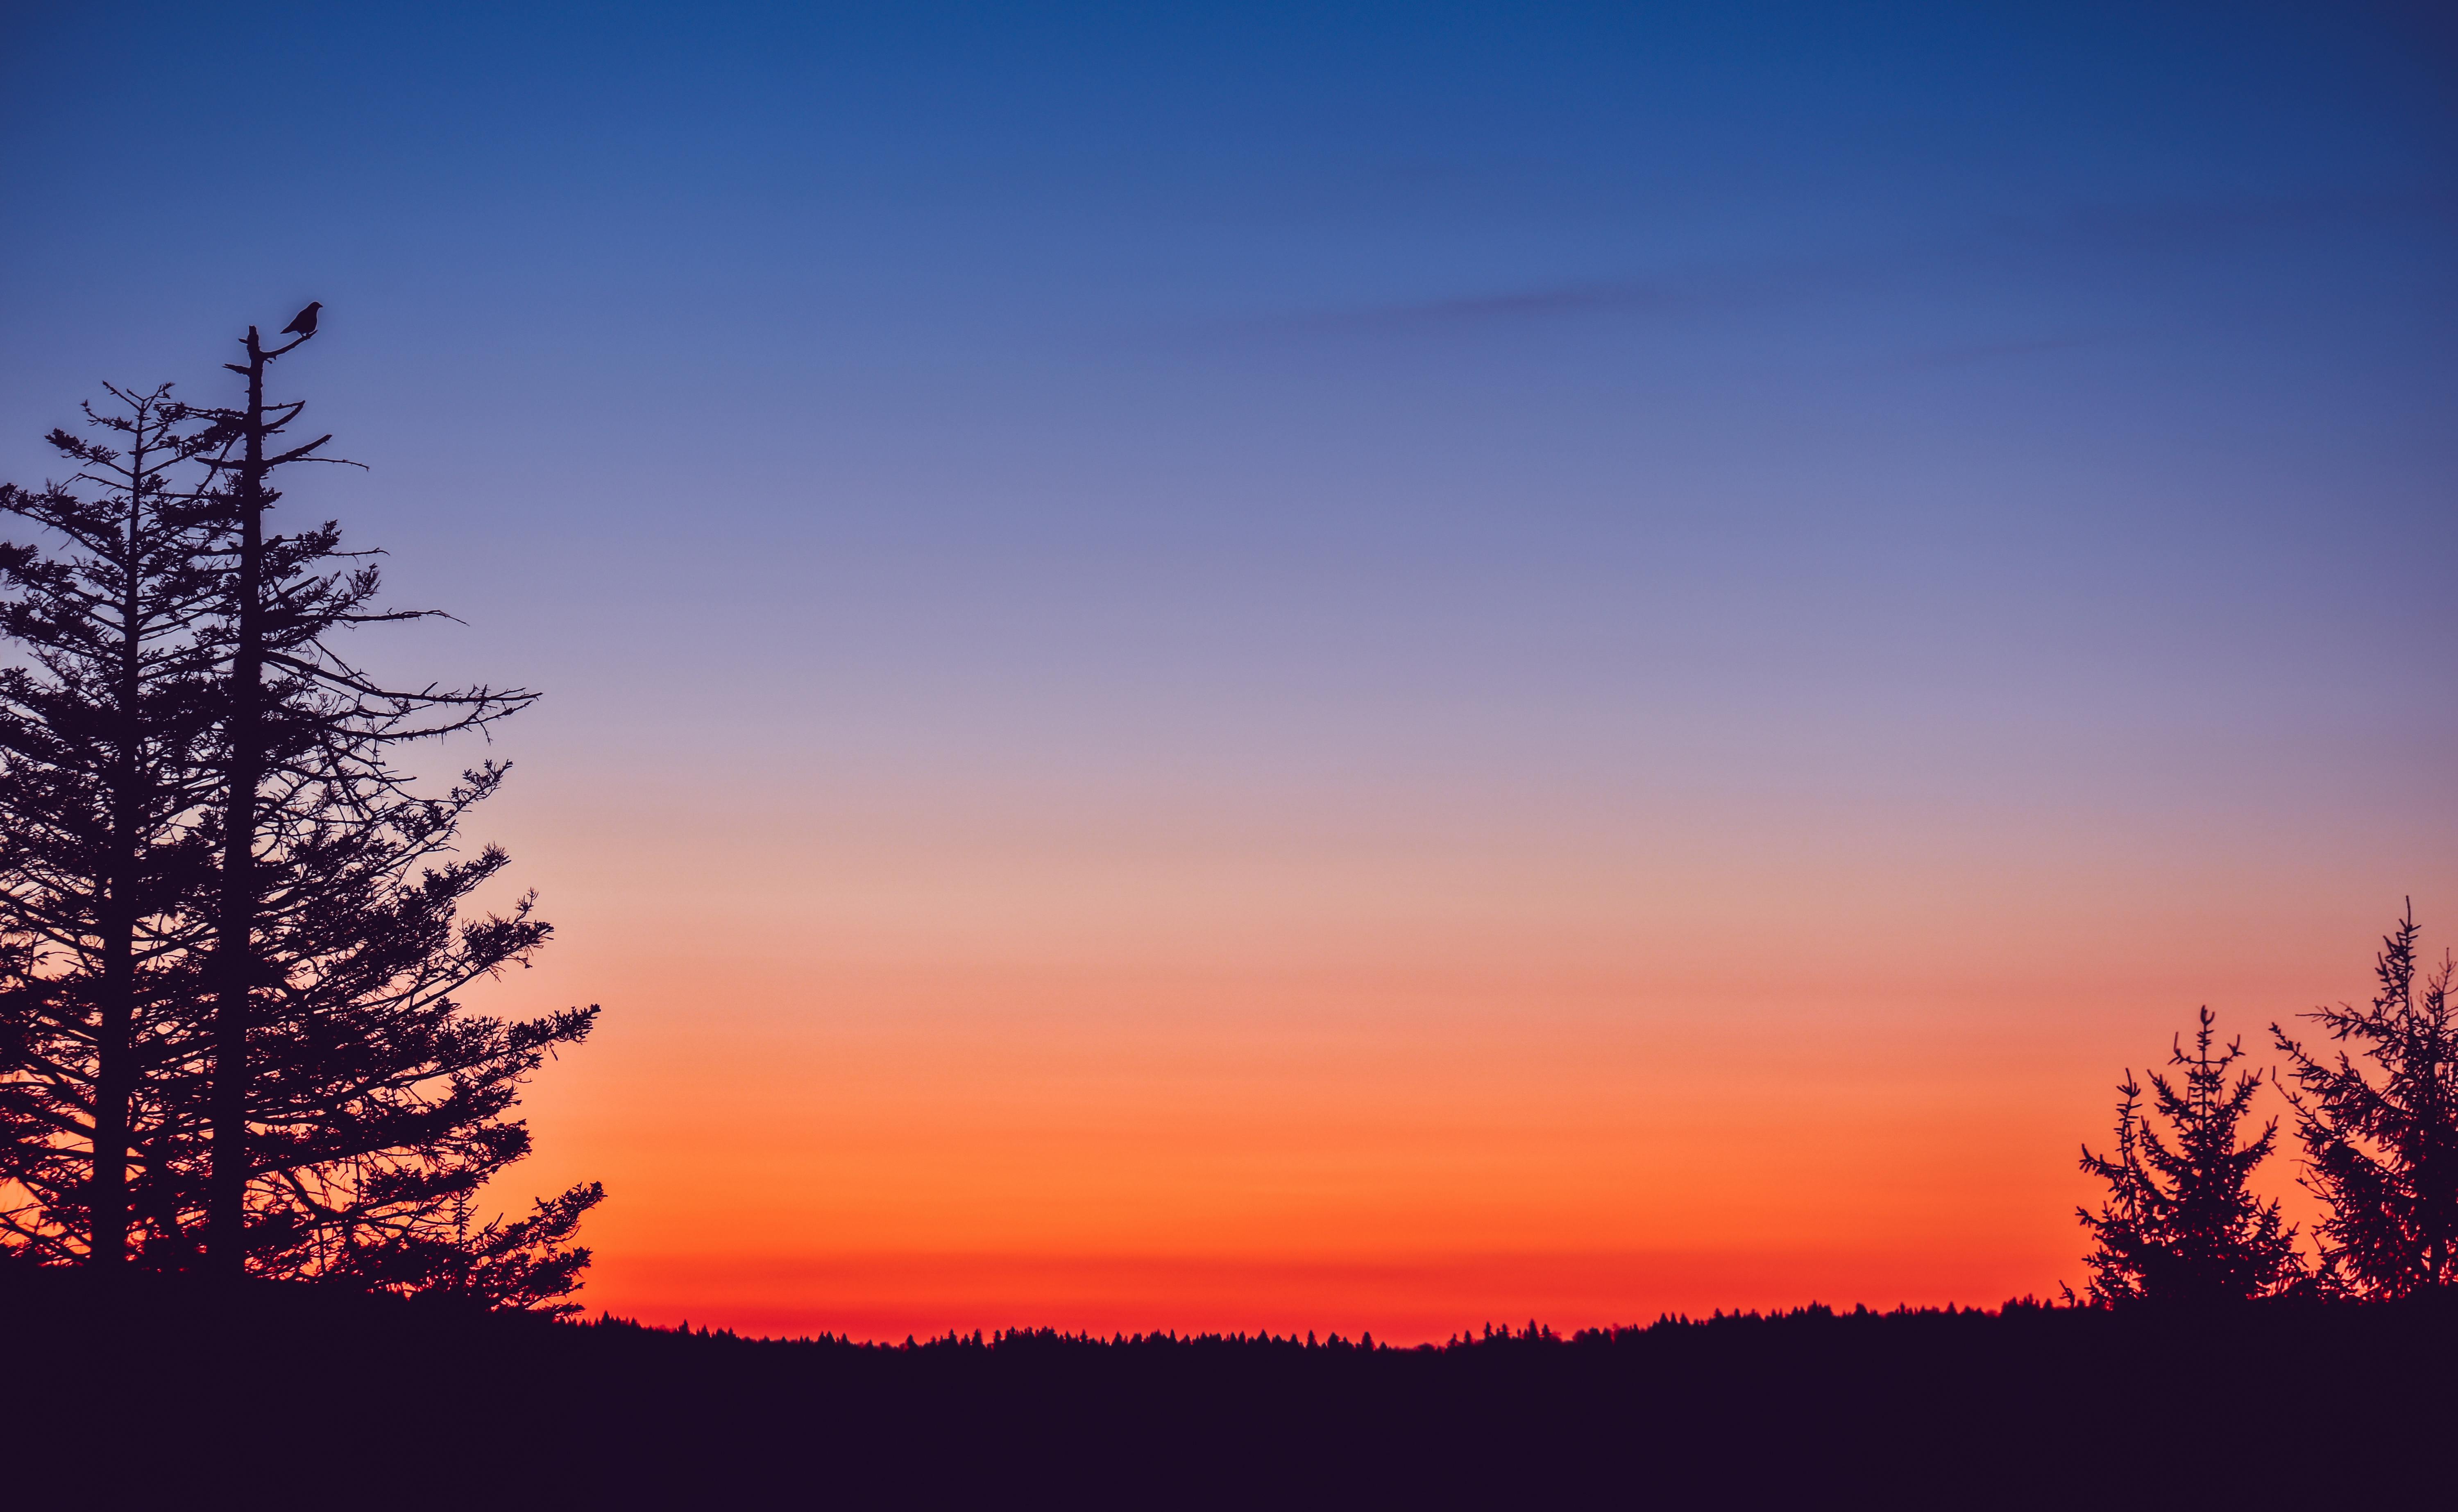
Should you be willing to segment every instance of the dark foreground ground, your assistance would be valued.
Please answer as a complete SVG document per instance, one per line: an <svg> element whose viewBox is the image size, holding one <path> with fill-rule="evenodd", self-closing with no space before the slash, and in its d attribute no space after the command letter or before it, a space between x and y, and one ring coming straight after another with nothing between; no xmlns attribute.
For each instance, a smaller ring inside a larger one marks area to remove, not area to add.
<svg viewBox="0 0 2458 1512"><path fill-rule="evenodd" d="M552 1323L265 1286L232 1295L160 1283L106 1294L74 1275L0 1274L9 1362L0 1389L1 1494L16 1504L91 1507L1183 1507L1449 1506L2458 1507L2458 1311L2436 1307L2259 1307L2213 1316L2116 1316L2062 1310L1736 1317L1559 1338L1524 1332L1425 1351L1216 1337L1101 1341L1026 1334L895 1348Z"/></svg>

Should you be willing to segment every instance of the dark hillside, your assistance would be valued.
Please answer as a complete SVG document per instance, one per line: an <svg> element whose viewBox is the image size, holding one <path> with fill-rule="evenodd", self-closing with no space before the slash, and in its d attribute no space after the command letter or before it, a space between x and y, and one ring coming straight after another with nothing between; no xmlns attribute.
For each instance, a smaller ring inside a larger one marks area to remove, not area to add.
<svg viewBox="0 0 2458 1512"><path fill-rule="evenodd" d="M267 1285L236 1295L155 1283L106 1301L78 1275L21 1273L0 1279L12 1350L5 1401L13 1472L48 1489L41 1504L192 1507L198 1464L240 1453L253 1505L277 1506L1781 1506L1835 1503L1981 1507L2349 1504L2412 1484L2448 1486L2458 1317L2446 1308L2260 1306L2198 1316L2128 1316L2057 1309L1730 1317L1560 1338L1523 1331L1433 1350L1217 1336L1101 1341L1041 1334L888 1347L584 1325ZM2323 1386L2364 1415L2330 1427L2295 1409Z"/></svg>

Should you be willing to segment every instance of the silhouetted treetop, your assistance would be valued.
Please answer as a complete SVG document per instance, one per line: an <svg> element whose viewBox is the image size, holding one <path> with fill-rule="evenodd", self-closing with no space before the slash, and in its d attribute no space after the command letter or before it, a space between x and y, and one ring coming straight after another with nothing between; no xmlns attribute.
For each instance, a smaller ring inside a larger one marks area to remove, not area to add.
<svg viewBox="0 0 2458 1512"><path fill-rule="evenodd" d="M2317 1008L2306 1015L2342 1046L2333 1052L2310 1050L2275 1023L2271 1028L2294 1078L2290 1095L2306 1161L2305 1182L2330 1208L2320 1228L2324 1260L2359 1295L2388 1299L2458 1284L2458 1032L2448 1001L2454 964L2448 960L2420 976L2411 902L2375 960L2378 991L2368 1005Z"/></svg>
<svg viewBox="0 0 2458 1512"><path fill-rule="evenodd" d="M2279 1132L2275 1119L2248 1142L2239 1144L2239 1131L2264 1079L2253 1071L2229 1072L2243 1054L2239 1040L2215 1051L2215 1016L2206 1005L2199 1009L2195 1050L2173 1044L2169 1065L2183 1069L2180 1082L2154 1072L2148 1077L2157 1122L2142 1105L2143 1087L2129 1071L2121 1085L2115 1148L2107 1157L2083 1148L2081 1169L2107 1183L2110 1192L2096 1213L2079 1208L2076 1214L2093 1238L2088 1296L2097 1306L2135 1302L2210 1303L2275 1296L2305 1278L2293 1227L2284 1223L2278 1200L2262 1201L2248 1189L2249 1177L2272 1152Z"/></svg>

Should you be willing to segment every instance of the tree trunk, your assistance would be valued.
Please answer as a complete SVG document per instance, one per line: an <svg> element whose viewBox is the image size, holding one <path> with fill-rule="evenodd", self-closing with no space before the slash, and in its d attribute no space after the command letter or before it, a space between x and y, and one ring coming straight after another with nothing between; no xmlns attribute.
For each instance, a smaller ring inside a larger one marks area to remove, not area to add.
<svg viewBox="0 0 2458 1512"><path fill-rule="evenodd" d="M115 692L119 728L112 785L112 845L100 920L103 972L98 1013L88 1261L109 1271L125 1262L129 1223L127 1190L131 1102L135 1079L132 1062L135 984L135 939L142 804L138 787L143 776L141 707L143 592L138 548L144 504L145 452L141 412L136 445L131 455L127 564L119 611L121 638Z"/></svg>
<svg viewBox="0 0 2458 1512"><path fill-rule="evenodd" d="M245 1259L245 1195L249 1174L247 1142L247 1035L255 976L253 937L258 902L253 873L258 793L263 757L261 716L261 620L262 517L265 475L263 378L266 355L252 325L246 338L248 392L243 435L244 454L237 484L240 539L235 589L238 611L226 713L229 767L215 963L218 976L214 1033L214 1087L211 1106L212 1155L208 1202L207 1254L210 1270L228 1278L243 1274Z"/></svg>

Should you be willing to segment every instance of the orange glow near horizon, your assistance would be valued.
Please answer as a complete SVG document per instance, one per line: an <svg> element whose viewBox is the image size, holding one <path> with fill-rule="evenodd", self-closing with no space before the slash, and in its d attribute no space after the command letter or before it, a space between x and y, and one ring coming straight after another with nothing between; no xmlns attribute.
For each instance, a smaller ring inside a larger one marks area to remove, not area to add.
<svg viewBox="0 0 2458 1512"><path fill-rule="evenodd" d="M708 832L714 819L660 855L619 859L577 825L521 840L567 938L481 1006L606 1003L600 1039L537 1079L528 1104L541 1151L516 1177L531 1191L594 1176L612 1195L591 1225L589 1308L656 1322L888 1338L979 1329L1340 1331L1406 1343L1531 1317L1565 1330L1727 1308L1994 1304L2080 1279L2075 1145L2104 1140L2117 1071L2153 1061L2200 1000L2257 1046L2269 1020L2361 988L2365 921L2296 918L2276 900L2195 894L2156 874L2095 891L2051 872L1989 897L1934 857L1858 892L1803 843L1787 870L1673 866L1688 890L1586 857L1425 856L1377 867L1315 839L1317 863L1266 877L1236 857L1146 856L1089 840L873 849L787 821L764 843ZM685 879L686 918L623 888L630 866Z"/></svg>

